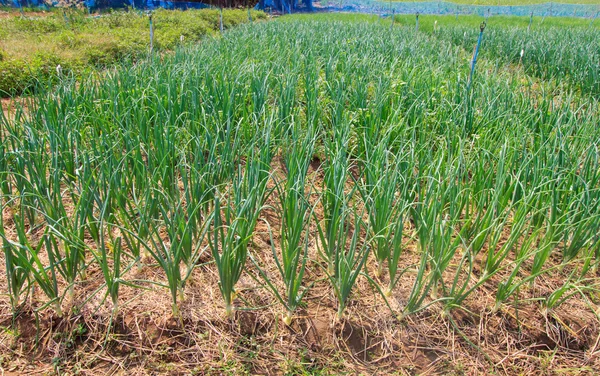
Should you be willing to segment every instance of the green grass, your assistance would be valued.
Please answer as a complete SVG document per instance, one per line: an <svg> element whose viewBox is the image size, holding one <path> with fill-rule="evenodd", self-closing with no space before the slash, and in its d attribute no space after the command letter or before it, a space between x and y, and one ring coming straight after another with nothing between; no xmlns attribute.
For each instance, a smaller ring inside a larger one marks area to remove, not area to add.
<svg viewBox="0 0 600 376"><path fill-rule="evenodd" d="M299 14L287 15L280 18L280 21L288 21L299 20L308 21L312 20L317 21L369 22L380 22L388 25L392 22L390 17L385 17L381 19L376 15L356 13L317 13L315 14ZM436 21L438 27L452 27L457 26L477 28L484 19L484 17L473 15L460 15L457 17L453 15L419 15L419 30L431 32ZM534 16L532 26L533 29L546 29L556 27L590 28L590 20L570 17L542 17ZM517 28L527 28L530 20L530 16L492 16L487 19L487 23L490 28L500 28L504 29ZM395 24L398 26L415 26L415 15L395 15ZM600 29L600 20L591 24L591 28Z"/></svg>
<svg viewBox="0 0 600 376"><path fill-rule="evenodd" d="M85 11L70 9L66 11L66 19L62 12L53 11L44 16L27 17L23 18L17 15L0 19L0 94L19 93L38 82L56 77L56 68L60 63L63 74L79 74L87 70L102 69L124 60L134 61L147 54L149 47L149 20L145 14L132 11L116 11L100 15L89 16ZM178 46L192 44L207 36L216 35L219 31L219 10L197 10L179 11L157 10L154 14L154 49L158 52L173 50ZM224 10L223 15L224 28L230 28L248 21L248 13L244 10ZM265 13L253 11L253 20L260 20L266 17Z"/></svg>
<svg viewBox="0 0 600 376"><path fill-rule="evenodd" d="M437 26L442 27L460 26L477 28L484 19L483 17L471 15L463 15L456 17L452 15L421 15L419 18L419 28L425 31L432 31L434 23L437 21ZM585 19L568 17L543 17L533 16L532 29L547 29L555 27L566 28L588 28L590 25L590 21ZM490 29L495 28L501 29L524 28L528 27L530 20L530 16L492 16L486 19L487 25ZM395 16L395 21L402 25L410 26L415 24L415 16L400 15L402 16ZM600 29L600 22L591 24L593 28Z"/></svg>

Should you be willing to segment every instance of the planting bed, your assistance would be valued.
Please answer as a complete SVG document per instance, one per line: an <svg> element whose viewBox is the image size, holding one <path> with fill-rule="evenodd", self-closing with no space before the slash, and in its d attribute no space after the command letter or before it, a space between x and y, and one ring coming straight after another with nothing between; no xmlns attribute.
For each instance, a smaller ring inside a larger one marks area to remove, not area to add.
<svg viewBox="0 0 600 376"><path fill-rule="evenodd" d="M599 289L600 229L600 31L594 28L486 28L473 78L469 83L471 55L479 33L478 23L423 30L381 22L346 22L297 16L239 26L220 37L107 71L77 80L66 77L29 97L3 102L0 151L3 265L0 279L7 282L0 303L0 367L14 373L145 374L590 374L600 373Z"/></svg>

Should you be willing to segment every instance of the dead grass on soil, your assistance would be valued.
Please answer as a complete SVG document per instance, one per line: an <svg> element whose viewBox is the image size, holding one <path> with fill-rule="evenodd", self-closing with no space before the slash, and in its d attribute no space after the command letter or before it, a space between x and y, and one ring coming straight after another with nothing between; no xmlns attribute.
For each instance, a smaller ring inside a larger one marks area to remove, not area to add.
<svg viewBox="0 0 600 376"><path fill-rule="evenodd" d="M23 15L21 13L19 9L17 8L14 9L10 11L0 11L0 18L22 17L24 15L26 17L46 17L54 14L55 13L43 11L35 11L31 12L29 11L23 12Z"/></svg>

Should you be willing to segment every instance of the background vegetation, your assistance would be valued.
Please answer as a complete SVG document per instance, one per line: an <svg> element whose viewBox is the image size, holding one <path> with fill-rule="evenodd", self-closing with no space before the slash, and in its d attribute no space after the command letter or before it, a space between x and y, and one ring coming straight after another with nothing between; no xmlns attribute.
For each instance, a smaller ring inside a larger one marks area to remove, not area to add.
<svg viewBox="0 0 600 376"><path fill-rule="evenodd" d="M149 20L146 14L134 11L117 11L99 15L88 15L84 10L68 9L64 11L55 10L44 15L22 17L14 11L10 16L0 18L0 96L21 93L37 84L53 80L57 74L57 65L61 65L63 75L79 75L83 72L105 68L121 61L135 61L149 52ZM220 30L219 11L215 9L201 10L173 11L161 10L154 11L154 49L158 52L173 50L176 46L196 43L203 37L218 34ZM249 21L247 10L223 10L223 28L229 28ZM267 18L264 12L251 11L252 20L261 20Z"/></svg>

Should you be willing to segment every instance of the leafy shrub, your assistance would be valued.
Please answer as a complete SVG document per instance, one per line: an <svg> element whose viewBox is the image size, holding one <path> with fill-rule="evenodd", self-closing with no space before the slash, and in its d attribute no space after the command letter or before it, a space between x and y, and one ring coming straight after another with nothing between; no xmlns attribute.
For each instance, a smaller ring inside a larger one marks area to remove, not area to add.
<svg viewBox="0 0 600 376"><path fill-rule="evenodd" d="M0 63L0 97L19 94L23 92L27 86L27 81L30 77L28 73L27 66L25 62L18 60L2 60Z"/></svg>
<svg viewBox="0 0 600 376"><path fill-rule="evenodd" d="M112 12L102 16L96 19L94 19L94 23L101 27L105 27L110 29L119 28L125 28L140 27L144 24L148 23L146 17L134 12L126 12L118 11L116 12Z"/></svg>
<svg viewBox="0 0 600 376"><path fill-rule="evenodd" d="M125 55L115 40L103 40L102 42L90 46L83 50L83 58L91 65L97 68L102 68L114 63L121 57Z"/></svg>
<svg viewBox="0 0 600 376"><path fill-rule="evenodd" d="M57 76L57 66L61 65L61 74L66 76L74 74L81 74L85 69L85 64L80 60L75 58L66 60L61 58L56 54L45 51L38 51L32 56L31 60L27 62L19 59L7 59L0 62L0 97L18 95L33 91L38 87L43 87L56 82Z"/></svg>
<svg viewBox="0 0 600 376"><path fill-rule="evenodd" d="M183 35L186 41L194 41L198 40L202 37L209 34L213 31L207 22L204 20L190 21L192 20L181 20L184 22L179 22L174 25L169 24L161 27L157 27L155 35L156 41L156 47L162 49L174 49L180 41L180 37Z"/></svg>
<svg viewBox="0 0 600 376"><path fill-rule="evenodd" d="M72 48L77 47L81 45L81 40L77 34L74 31L70 30L62 30L57 36L57 41L60 46L64 48Z"/></svg>
<svg viewBox="0 0 600 376"><path fill-rule="evenodd" d="M40 17L38 18L14 18L13 25L16 30L22 32L41 34L46 34L58 31L59 30L65 28L66 25L64 21L57 17Z"/></svg>
<svg viewBox="0 0 600 376"><path fill-rule="evenodd" d="M61 64L61 59L56 54L44 51L39 51L34 54L30 63L30 67L36 74L38 76L48 77L56 74L57 66Z"/></svg>

